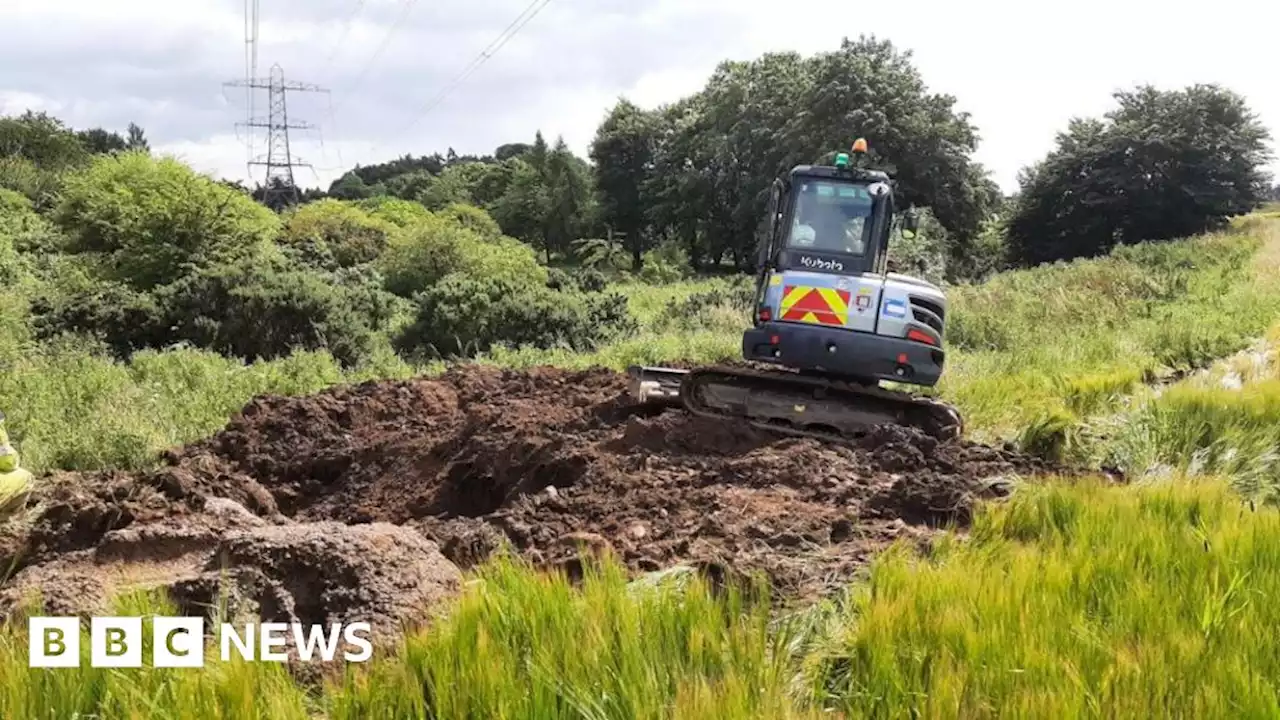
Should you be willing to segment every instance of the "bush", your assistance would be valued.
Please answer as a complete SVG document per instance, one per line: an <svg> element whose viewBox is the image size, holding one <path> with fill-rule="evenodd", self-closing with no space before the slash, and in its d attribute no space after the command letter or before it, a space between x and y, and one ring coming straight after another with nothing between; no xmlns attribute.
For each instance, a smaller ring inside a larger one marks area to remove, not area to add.
<svg viewBox="0 0 1280 720"><path fill-rule="evenodd" d="M311 350L326 349L343 365L352 367L371 352L375 332L395 314L395 299L370 283L340 282L340 276L255 262L243 262L203 270L161 290L159 294L175 336L198 347L249 360L282 358L299 349Z"/></svg>
<svg viewBox="0 0 1280 720"><path fill-rule="evenodd" d="M891 239L889 254L889 263L892 271L920 278L937 284L941 282L947 270L948 235L945 229L936 219L930 210L926 209L920 213L920 226L915 237L907 239L895 234Z"/></svg>
<svg viewBox="0 0 1280 720"><path fill-rule="evenodd" d="M391 223L401 228L406 228L431 219L435 216L424 206L417 202L383 195L358 201L355 205L366 212L373 218Z"/></svg>
<svg viewBox="0 0 1280 720"><path fill-rule="evenodd" d="M169 283L197 268L230 262L254 253L278 235L279 220L269 209L172 159L155 159L144 153L129 153L97 157L86 171L68 176L55 220L72 236L71 251L103 253L106 276L143 290Z"/></svg>
<svg viewBox="0 0 1280 720"><path fill-rule="evenodd" d="M580 271L573 276L579 290L586 292L603 292L608 285L608 280L605 274L599 270L591 269L586 269Z"/></svg>
<svg viewBox="0 0 1280 720"><path fill-rule="evenodd" d="M28 215L34 215L30 208L30 202L24 197L11 191L0 189L0 287L16 284L25 273L24 264L18 254L16 236L25 225L25 220Z"/></svg>
<svg viewBox="0 0 1280 720"><path fill-rule="evenodd" d="M604 238L581 238L571 243L573 255L584 268L595 269L613 273L624 272L632 267L632 259L629 252L622 243Z"/></svg>
<svg viewBox="0 0 1280 720"><path fill-rule="evenodd" d="M579 351L593 349L602 343L637 330L638 325L627 309L626 298L620 295L553 290L544 286L515 282L508 278L479 278L455 272L419 295L417 319L397 340L401 350L441 357L469 356L486 351L498 344L541 348L564 347Z"/></svg>
<svg viewBox="0 0 1280 720"><path fill-rule="evenodd" d="M755 289L745 278L732 284L695 293L685 298L669 301L655 319L654 328L660 331L679 330L694 331L712 328L738 329L750 323L753 316Z"/></svg>
<svg viewBox="0 0 1280 720"><path fill-rule="evenodd" d="M50 209L56 204L62 184L63 173L41 169L29 160L19 157L0 157L0 189L15 192L27 198L40 210Z"/></svg>
<svg viewBox="0 0 1280 720"><path fill-rule="evenodd" d="M352 203L327 198L322 200L304 205L289 213L280 240L286 251L306 264L326 270L334 270L372 262L385 251L392 235L399 231L396 225L374 217Z"/></svg>
<svg viewBox="0 0 1280 720"><path fill-rule="evenodd" d="M547 287L556 290L571 290L576 289L577 285L575 278L570 272L562 268L548 268L548 274Z"/></svg>
<svg viewBox="0 0 1280 720"><path fill-rule="evenodd" d="M546 285L548 278L546 269L539 264L532 248L514 239L502 236L488 239L448 218L434 217L412 227L403 237L396 238L378 264L386 279L387 290L407 298L427 289L449 274L463 273L476 278L504 279L513 285Z"/></svg>
<svg viewBox="0 0 1280 720"><path fill-rule="evenodd" d="M439 216L450 220L462 227L471 230L487 240L496 240L502 236L502 231L497 222L484 210L475 206L458 203L454 203L435 213Z"/></svg>
<svg viewBox="0 0 1280 720"><path fill-rule="evenodd" d="M33 204L28 198L14 191L0 189L0 237L7 238L14 251L24 253L52 253L62 249L65 243L64 239L52 225L35 211Z"/></svg>
<svg viewBox="0 0 1280 720"><path fill-rule="evenodd" d="M557 290L563 290L589 292L602 292L608 287L608 281L604 273L594 269L581 269L575 272L571 272L561 268L553 268L548 270L547 287Z"/></svg>
<svg viewBox="0 0 1280 720"><path fill-rule="evenodd" d="M99 282L90 287L72 290L64 294L52 293L39 295L32 300L31 307L35 336L41 340L50 340L66 334L88 336L100 342L118 358L125 358L142 349L162 347L169 342L170 333L164 311L152 295L137 291L121 283Z"/></svg>
<svg viewBox="0 0 1280 720"><path fill-rule="evenodd" d="M690 266L688 254L680 245L672 242L665 242L655 248L644 253L642 257L642 266L639 276L644 282L652 284L667 284L681 281L687 276Z"/></svg>
<svg viewBox="0 0 1280 720"><path fill-rule="evenodd" d="M15 284L25 275L25 268L14 246L12 238L0 232L0 289Z"/></svg>
<svg viewBox="0 0 1280 720"><path fill-rule="evenodd" d="M287 357L296 349L313 350L328 349L339 362L351 366L368 356L376 331L388 325L392 318L407 311L396 304L402 301L380 289L377 275L354 272L329 273L293 268L259 259L208 268L150 292L140 292L122 283L97 281L84 288L69 274L65 291L38 296L32 304L36 336L45 340L68 334L95 338L120 360L144 349L158 349L182 343L247 360Z"/></svg>

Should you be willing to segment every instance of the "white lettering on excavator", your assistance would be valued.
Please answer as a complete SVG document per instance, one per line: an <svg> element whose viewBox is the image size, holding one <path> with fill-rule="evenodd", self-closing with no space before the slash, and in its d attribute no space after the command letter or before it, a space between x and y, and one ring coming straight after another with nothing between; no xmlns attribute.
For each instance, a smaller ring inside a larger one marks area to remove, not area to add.
<svg viewBox="0 0 1280 720"><path fill-rule="evenodd" d="M837 261L816 259L808 256L800 256L800 262L807 267L828 270L842 271L844 269L843 264Z"/></svg>

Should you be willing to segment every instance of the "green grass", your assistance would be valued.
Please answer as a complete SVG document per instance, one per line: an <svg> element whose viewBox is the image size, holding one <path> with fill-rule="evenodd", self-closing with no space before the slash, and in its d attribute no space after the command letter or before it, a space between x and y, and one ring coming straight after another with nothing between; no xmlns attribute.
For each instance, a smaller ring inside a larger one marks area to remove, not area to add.
<svg viewBox="0 0 1280 720"><path fill-rule="evenodd" d="M979 438L1014 437L1028 427L1055 417L1082 418L1112 409L1139 385L1164 371L1184 371L1201 367L1244 348L1280 315L1280 275L1260 271L1258 257L1270 257L1280 245L1280 222L1178 243L1123 248L1109 257L1004 274L983 285L953 289L949 337L953 351L940 393L958 405Z"/></svg>
<svg viewBox="0 0 1280 720"><path fill-rule="evenodd" d="M1280 515L1273 509L1251 510L1221 483L1171 483L1133 489L1097 485L1026 487L1013 502L981 511L969 539L945 538L927 560L900 550L878 560L870 585L857 591L829 647L813 659L808 671L824 686L824 701L855 716L998 717L1274 717L1280 710L1280 637L1272 631L1280 621L1280 606L1271 601L1280 593Z"/></svg>
<svg viewBox="0 0 1280 720"><path fill-rule="evenodd" d="M502 717L573 718L716 718L781 717L792 708L788 690L793 674L784 633L771 632L767 595L733 589L720 598L697 578L686 584L658 583L650 587L628 585L625 571L611 561L589 572L581 588L574 589L562 576L539 575L518 564L500 559L479 572L480 586L468 592L436 626L407 638L399 656L347 675L343 683L330 687L329 704L334 718Z"/></svg>
<svg viewBox="0 0 1280 720"><path fill-rule="evenodd" d="M158 451L206 436L225 426L228 418L256 395L264 393L300 394L313 392L336 383L371 378L409 375L410 369L394 357L384 356L370 366L346 373L326 352L300 352L279 361L246 364L208 352L188 349L138 353L129 363L112 362L72 344L28 349L6 363L0 378L0 404L22 452L23 465L36 472L51 469L141 468L153 464Z"/></svg>
<svg viewBox="0 0 1280 720"><path fill-rule="evenodd" d="M1125 411L1107 421L1114 427L1105 446L1108 462L1133 474L1154 476L1178 473L1194 476L1215 475L1229 478L1240 493L1257 501L1272 503L1280 502L1280 359L1280 322L1256 345L1162 391L1149 391L1139 394Z"/></svg>
<svg viewBox="0 0 1280 720"><path fill-rule="evenodd" d="M144 641L144 669L90 668L88 631L81 634L81 667L56 669L28 668L26 631L24 622L10 625L0 632L0 718L130 718L162 720L167 718L293 720L310 720L319 706L316 699L299 686L282 666L271 663L250 663L233 654L231 663L217 662L217 649L207 656L216 661L199 670L150 668L151 640ZM117 598L113 611L125 616L175 615L174 607L151 593L134 593ZM144 634L149 634L150 620L144 620Z"/></svg>

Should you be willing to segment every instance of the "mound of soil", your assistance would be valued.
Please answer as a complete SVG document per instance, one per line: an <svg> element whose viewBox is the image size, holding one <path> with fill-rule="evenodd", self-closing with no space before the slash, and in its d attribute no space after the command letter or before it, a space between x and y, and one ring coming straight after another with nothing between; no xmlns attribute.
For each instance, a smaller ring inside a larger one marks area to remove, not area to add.
<svg viewBox="0 0 1280 720"><path fill-rule="evenodd" d="M309 397L261 397L251 402L215 437L166 453L166 467L147 473L66 474L53 477L33 496L26 522L10 523L0 534L0 557L21 570L0 592L0 606L11 607L31 588L40 587L55 611L92 611L112 589L162 583L187 608L213 602L227 577L237 605L270 619L328 622L375 617L401 620L458 590L461 567L471 566L506 545L541 565L577 570L581 549L611 549L635 571L652 571L678 564L767 573L782 596L804 596L840 587L874 553L900 537L924 539L942 525L968 523L975 500L1008 494L1012 477L1063 471L1028 456L965 442L941 443L907 428L880 428L848 446L790 438L668 410L636 407L626 395L626 378L608 370L572 371L542 368L519 372L473 365L453 369L440 378L343 386Z"/></svg>
<svg viewBox="0 0 1280 720"><path fill-rule="evenodd" d="M0 560L17 571L0 589L0 612L7 617L38 596L49 614L109 614L111 598L121 591L163 588L184 614L203 615L221 606L231 615L257 618L264 622L339 623L370 620L376 628L416 622L424 609L460 590L462 575L427 537L409 528L387 524L298 523L276 513L269 494L247 477L218 473L223 485L201 486L187 468L173 467L134 476L104 473L55 475L35 495L29 517L6 523L0 539ZM264 499L250 507L226 496Z"/></svg>
<svg viewBox="0 0 1280 720"><path fill-rule="evenodd" d="M764 570L784 593L806 593L842 583L868 556L898 537L925 534L942 525L967 523L975 500L1007 494L1011 477L1062 471L1027 455L965 442L941 443L908 428L881 427L850 447L784 437L733 424L636 407L626 395L626 378L609 370L567 371L549 368L520 371L464 365L437 379L347 386L306 398L266 397L251 402L219 435L171 454L170 462L181 468L222 466L225 476L251 478L271 495L280 512L295 519L409 524L438 542L450 560L465 567L481 560L505 542L540 564L573 566L580 545L608 545L635 570L655 570L678 563L714 563L745 571Z"/></svg>

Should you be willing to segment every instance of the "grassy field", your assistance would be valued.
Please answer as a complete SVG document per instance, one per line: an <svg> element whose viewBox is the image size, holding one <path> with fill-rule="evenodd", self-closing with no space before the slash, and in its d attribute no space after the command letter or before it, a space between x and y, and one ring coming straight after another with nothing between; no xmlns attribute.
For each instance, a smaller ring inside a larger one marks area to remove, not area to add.
<svg viewBox="0 0 1280 720"><path fill-rule="evenodd" d="M218 664L202 673L157 670L48 672L26 669L24 630L0 631L0 717L169 717L364 718L497 717L653 718L824 717L1255 717L1280 713L1280 639L1271 631L1280 621L1280 516L1272 503L1280 483L1280 364L1271 351L1280 337L1280 218L1250 218L1230 233L1161 246L1129 248L1105 258L1003 275L982 286L952 288L952 361L940 394L959 404L979 437L1017 438L1032 448L1110 461L1131 473L1132 485L1116 486L1097 481L1024 486L1009 502L983 507L967 537L944 537L925 558L902 547L879 558L867 583L851 587L846 598L782 617L770 615L766 599L752 592L719 597L694 580L637 587L607 564L578 589L507 561L493 562L430 631L408 636L400 651L314 688L302 688L271 665ZM18 353L0 344L9 371L0 377L0 407L11 407L25 448L41 467L143 465L157 448L208 434L255 392L304 392L351 378L321 353L247 367L189 350L147 354L126 365L109 363L70 347ZM657 288L624 287L645 328L640 336L589 354L497 351L485 360L505 364L611 364L734 357L743 316L725 279ZM389 357L356 372L361 378L415 372ZM697 292L711 302L691 321L678 303ZM158 610L151 600L125 598L128 611Z"/></svg>

